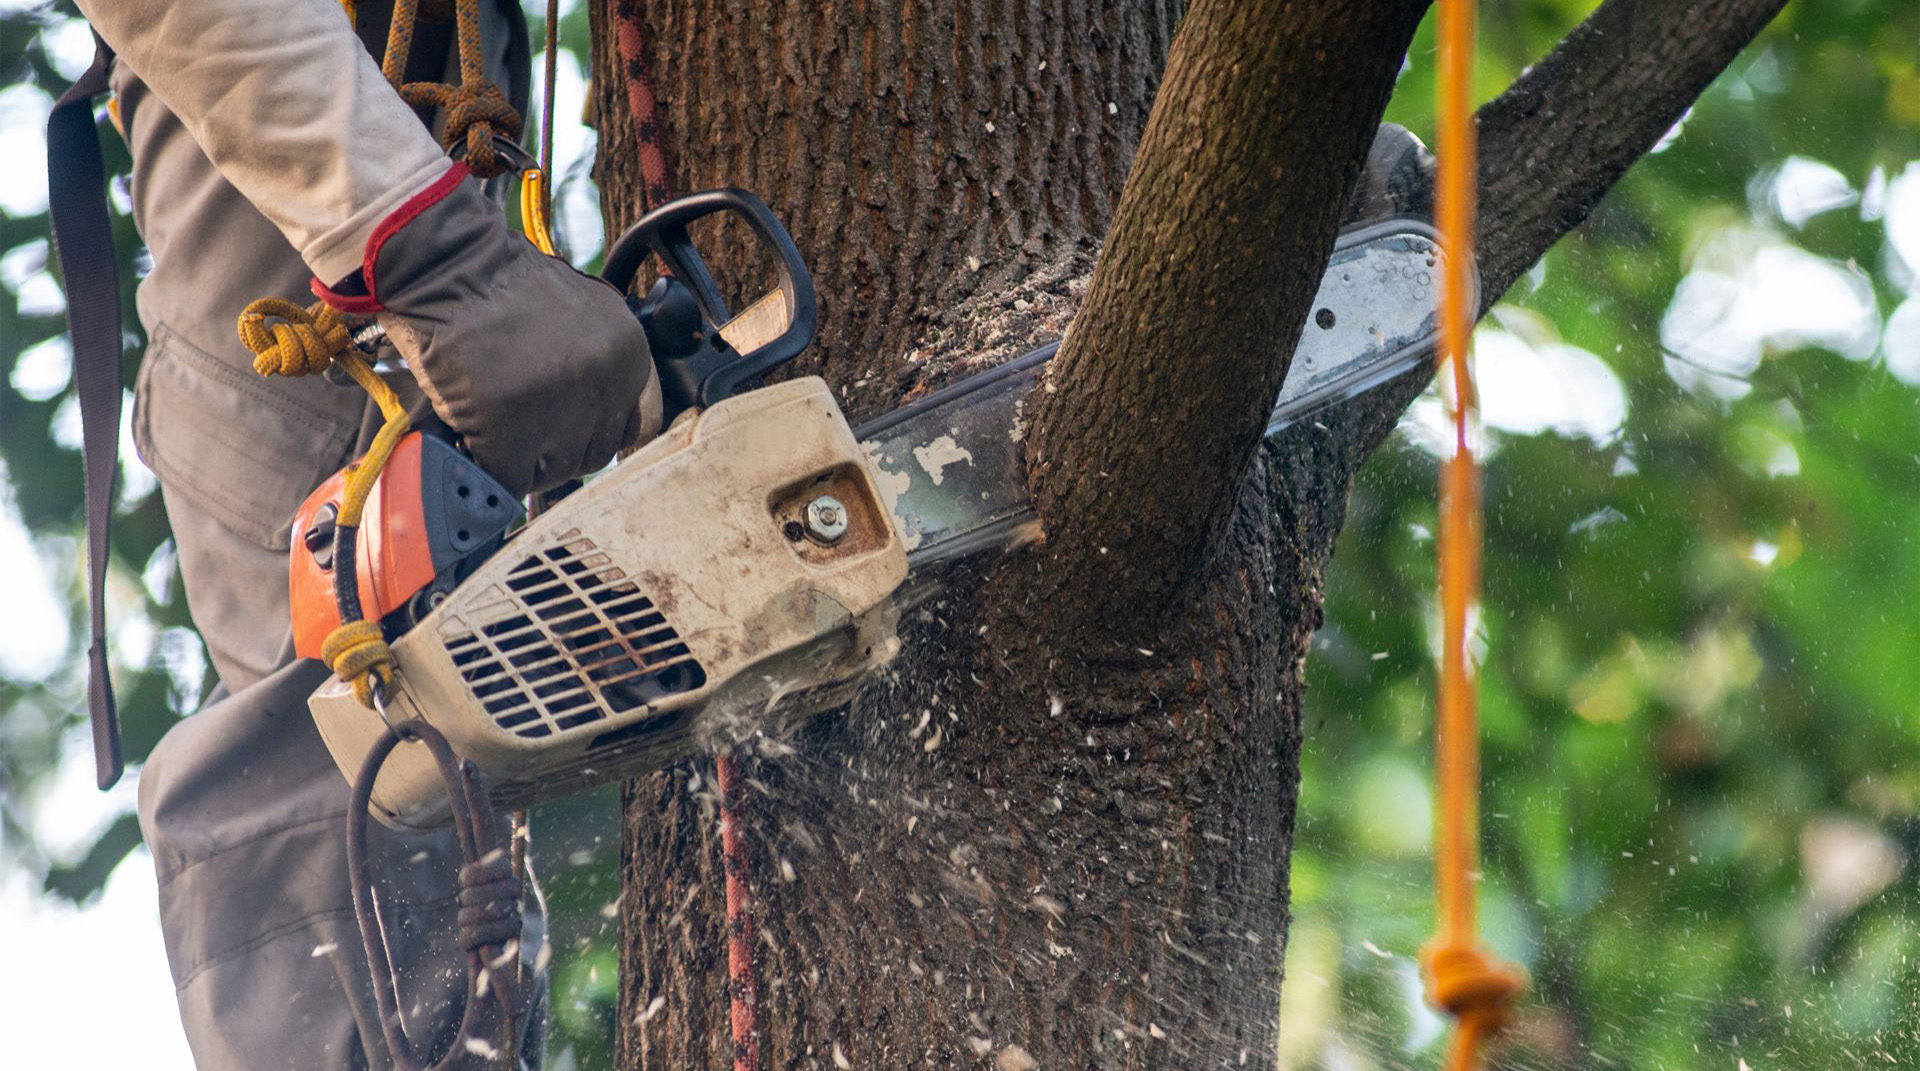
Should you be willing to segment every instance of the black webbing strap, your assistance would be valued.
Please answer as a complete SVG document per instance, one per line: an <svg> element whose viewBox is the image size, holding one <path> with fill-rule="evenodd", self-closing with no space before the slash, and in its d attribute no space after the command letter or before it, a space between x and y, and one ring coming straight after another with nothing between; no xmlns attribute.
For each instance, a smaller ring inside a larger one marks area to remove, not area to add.
<svg viewBox="0 0 1920 1071"><path fill-rule="evenodd" d="M90 630L88 695L99 787L106 790L118 780L124 768L120 732L107 659L104 597L122 395L122 331L116 259L107 200L105 165L92 100L107 90L112 51L96 37L96 56L90 68L56 103L47 122L49 211L67 297L73 368L83 428L84 495L87 530L87 583Z"/></svg>

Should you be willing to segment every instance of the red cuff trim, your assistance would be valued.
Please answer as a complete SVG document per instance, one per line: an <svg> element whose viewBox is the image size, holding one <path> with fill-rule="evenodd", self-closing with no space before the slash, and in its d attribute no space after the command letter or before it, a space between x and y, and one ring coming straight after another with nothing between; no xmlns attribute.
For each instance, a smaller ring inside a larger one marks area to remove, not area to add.
<svg viewBox="0 0 1920 1071"><path fill-rule="evenodd" d="M316 277L310 281L310 288L314 295L327 305L341 312L356 315L371 315L385 310L384 306L370 294L358 295L341 293L336 289L327 287ZM337 286L344 287L350 284L359 284L362 277L362 271L357 271Z"/></svg>
<svg viewBox="0 0 1920 1071"><path fill-rule="evenodd" d="M470 172L465 162L454 162L439 179L409 199L376 226L367 242L361 270L340 285L357 278L364 286L366 293L362 295L340 293L328 287L315 277L311 284L312 293L330 306L342 312L365 315L384 311L384 305L379 301L375 272L378 255L385 242L428 209L449 195Z"/></svg>

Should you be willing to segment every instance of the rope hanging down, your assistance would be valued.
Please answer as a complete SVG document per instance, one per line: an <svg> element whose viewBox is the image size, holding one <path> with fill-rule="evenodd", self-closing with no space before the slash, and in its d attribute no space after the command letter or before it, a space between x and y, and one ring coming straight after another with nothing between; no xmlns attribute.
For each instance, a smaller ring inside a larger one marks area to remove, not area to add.
<svg viewBox="0 0 1920 1071"><path fill-rule="evenodd" d="M1479 1066L1481 1042L1503 1025L1511 1003L1524 985L1520 972L1487 954L1478 941L1474 882L1479 866L1477 793L1479 775L1476 683L1467 652L1469 611L1477 598L1481 555L1480 471L1472 447L1478 412L1470 366L1470 335L1474 319L1467 268L1474 247L1477 156L1469 100L1476 0L1440 0L1440 35L1437 221L1449 257L1440 296L1442 375L1450 383L1454 444L1441 469L1438 557L1443 639L1435 739L1439 807L1435 866L1439 931L1422 954L1429 1000L1455 1018L1458 1024L1449 1060L1450 1071L1472 1071Z"/></svg>
<svg viewBox="0 0 1920 1071"><path fill-rule="evenodd" d="M742 806L740 776L734 755L722 753L716 760L716 779L721 799L721 834L728 942L728 965L730 1004L730 1028L733 1046L733 1071L760 1071L757 1029L757 990L752 962L753 930L747 856L741 829Z"/></svg>
<svg viewBox="0 0 1920 1071"><path fill-rule="evenodd" d="M728 951L729 1022L733 1054L732 1071L760 1071L757 1023L757 990L753 960L753 928L748 860L743 835L744 802L737 760L730 752L716 757L715 778L720 792L722 859L724 873ZM610 0L643 184L643 209L656 209L672 198L669 165L647 53L647 34L637 0Z"/></svg>
<svg viewBox="0 0 1920 1071"><path fill-rule="evenodd" d="M658 116L657 102L646 52L646 32L636 0L613 0L617 44L624 71L629 108L635 129L637 153L643 180L644 209L651 210L671 199L670 168Z"/></svg>

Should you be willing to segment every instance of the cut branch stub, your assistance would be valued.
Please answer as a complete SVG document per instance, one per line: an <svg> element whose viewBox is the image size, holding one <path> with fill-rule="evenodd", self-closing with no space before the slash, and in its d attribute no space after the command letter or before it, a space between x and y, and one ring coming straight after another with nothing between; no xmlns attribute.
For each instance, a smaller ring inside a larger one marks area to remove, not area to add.
<svg viewBox="0 0 1920 1071"><path fill-rule="evenodd" d="M1049 592L1063 616L1113 636L1129 622L1148 622L1180 595L1227 521L1331 249L1344 205L1425 4L1416 0L1354 4L1305 3L1298 0L1201 0L1186 15L1089 293L1034 404L1027 437L1032 489L1049 536Z"/></svg>

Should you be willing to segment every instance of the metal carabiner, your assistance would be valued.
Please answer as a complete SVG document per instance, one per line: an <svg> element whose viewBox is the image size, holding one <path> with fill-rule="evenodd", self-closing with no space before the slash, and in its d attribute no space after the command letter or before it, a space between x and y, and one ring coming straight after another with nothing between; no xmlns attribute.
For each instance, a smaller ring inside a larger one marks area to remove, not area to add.
<svg viewBox="0 0 1920 1071"><path fill-rule="evenodd" d="M542 252L550 256L558 256L547 209L548 178L536 159L527 149L511 139L496 133L492 138L495 151L515 173L519 181L519 206L523 234ZM456 159L464 159L466 155L466 141L464 137L447 147L449 156Z"/></svg>
<svg viewBox="0 0 1920 1071"><path fill-rule="evenodd" d="M384 685L379 677L370 675L369 689L373 703L374 710L390 733L396 736L400 735L388 712Z"/></svg>

